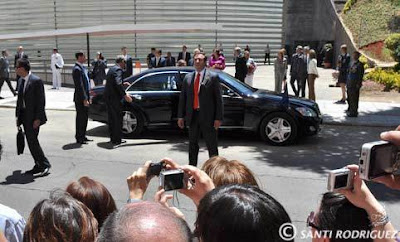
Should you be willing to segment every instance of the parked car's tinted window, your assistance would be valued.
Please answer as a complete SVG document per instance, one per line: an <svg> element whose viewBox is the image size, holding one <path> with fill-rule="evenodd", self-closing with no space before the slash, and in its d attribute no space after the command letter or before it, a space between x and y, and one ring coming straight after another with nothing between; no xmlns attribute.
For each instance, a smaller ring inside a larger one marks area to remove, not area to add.
<svg viewBox="0 0 400 242"><path fill-rule="evenodd" d="M178 84L177 86L178 78L177 73L157 73L155 74L146 76L142 79L138 81L129 88L129 91L171 91L178 90Z"/></svg>

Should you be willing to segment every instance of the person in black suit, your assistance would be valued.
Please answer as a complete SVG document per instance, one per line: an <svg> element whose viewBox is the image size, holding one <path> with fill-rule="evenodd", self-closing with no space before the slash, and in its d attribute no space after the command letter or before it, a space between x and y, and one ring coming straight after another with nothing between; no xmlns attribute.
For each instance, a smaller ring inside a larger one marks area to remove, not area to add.
<svg viewBox="0 0 400 242"><path fill-rule="evenodd" d="M15 54L14 63L14 68L16 68L16 66L17 60L21 58L28 59L28 55L25 54L23 50L23 46L19 46L17 49L17 53ZM15 90L16 88L17 90L19 85L18 80L20 79L20 75L19 77L17 73L16 78L16 82L17 82Z"/></svg>
<svg viewBox="0 0 400 242"><path fill-rule="evenodd" d="M15 96L17 95L16 92L11 84L11 82L9 78L9 72L10 72L8 56L8 51L6 50L2 50L2 54L0 58L0 93L4 82L6 82L10 90L13 94ZM1 97L0 95L0 99L4 99Z"/></svg>
<svg viewBox="0 0 400 242"><path fill-rule="evenodd" d="M156 52L155 57L152 58L150 64L150 68L156 68L165 67L166 65L166 60L165 58L160 55L162 55L162 51L160 49L156 50Z"/></svg>
<svg viewBox="0 0 400 242"><path fill-rule="evenodd" d="M75 55L77 61L73 69L72 74L74 82L75 90L74 95L74 99L76 111L76 130L75 139L78 144L87 144L88 141L93 141L86 137L86 131L88 120L88 110L90 102L89 90L90 88L90 82L87 69L84 65L86 58L85 54L82 52L77 52Z"/></svg>
<svg viewBox="0 0 400 242"><path fill-rule="evenodd" d="M113 145L113 148L117 148L121 144L126 142L122 140L122 104L121 102L124 98L128 103L132 103L132 98L127 94L125 92L123 85L123 70L125 67L125 63L124 56L118 56L116 59L116 65L110 68L107 74L106 78L106 82L104 94L104 99L106 103L107 107L108 117L108 124L110 136L110 141Z"/></svg>
<svg viewBox="0 0 400 242"><path fill-rule="evenodd" d="M247 65L247 61L244 56L242 52L240 47L236 47L235 49L236 53L235 70L235 78L243 82L244 82L248 70Z"/></svg>
<svg viewBox="0 0 400 242"><path fill-rule="evenodd" d="M124 56L126 65L125 72L124 70L123 77L124 79L133 75L133 60L131 56L127 54L127 46L126 48L125 46L121 48L122 55Z"/></svg>
<svg viewBox="0 0 400 242"><path fill-rule="evenodd" d="M150 68L150 63L152 58L155 57L156 48L152 47L151 50L151 52L147 55L147 59L146 60L148 68Z"/></svg>
<svg viewBox="0 0 400 242"><path fill-rule="evenodd" d="M186 63L189 63L190 58L191 60L191 55L188 51L187 53L187 49L186 45L183 45L182 50L182 52L179 52L178 57L178 61L182 59L186 61Z"/></svg>
<svg viewBox="0 0 400 242"><path fill-rule="evenodd" d="M45 124L47 121L45 110L45 95L43 82L39 77L30 73L30 64L28 60L21 57L16 63L16 73L21 77L19 82L17 104L16 109L17 127L23 126L29 148L35 162L33 169L26 171L25 174L29 174L35 176L42 176L47 175L51 166L42 149L38 140L39 129L41 125Z"/></svg>
<svg viewBox="0 0 400 242"><path fill-rule="evenodd" d="M175 59L171 54L171 52L167 52L167 56L165 57L166 61L166 66L176 66L176 62Z"/></svg>
<svg viewBox="0 0 400 242"><path fill-rule="evenodd" d="M186 75L184 79L179 101L178 116L178 125L182 130L185 126L185 121L189 128L189 165L197 166L198 155L199 147L198 143L201 132L205 140L210 157L218 155L217 135L217 131L221 124L223 117L223 102L220 83L217 75L206 68L206 56L204 52L200 52L194 56L194 66L196 71Z"/></svg>

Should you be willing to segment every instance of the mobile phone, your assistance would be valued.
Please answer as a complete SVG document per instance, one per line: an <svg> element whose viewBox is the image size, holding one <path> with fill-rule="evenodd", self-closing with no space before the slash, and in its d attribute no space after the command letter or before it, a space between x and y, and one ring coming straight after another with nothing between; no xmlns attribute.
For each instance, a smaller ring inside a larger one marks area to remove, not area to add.
<svg viewBox="0 0 400 242"><path fill-rule="evenodd" d="M400 165L400 149L393 144L385 141L377 141L363 144L361 151L359 162L360 171L360 177L365 180L371 180L378 177L394 173L399 171Z"/></svg>
<svg viewBox="0 0 400 242"><path fill-rule="evenodd" d="M165 191L169 191L173 190L182 189L186 187L186 182L185 176L186 178L184 171L180 169L176 169L178 170L171 170L161 171L159 177L160 185Z"/></svg>
<svg viewBox="0 0 400 242"><path fill-rule="evenodd" d="M147 171L147 177L154 176L159 176L161 171L164 169L165 169L165 162L161 161L160 162L152 163L151 162Z"/></svg>
<svg viewBox="0 0 400 242"><path fill-rule="evenodd" d="M335 192L340 189L352 189L353 187L354 172L351 171L347 168L340 168L342 169L338 169L329 171L328 179L328 183L327 187L328 191Z"/></svg>

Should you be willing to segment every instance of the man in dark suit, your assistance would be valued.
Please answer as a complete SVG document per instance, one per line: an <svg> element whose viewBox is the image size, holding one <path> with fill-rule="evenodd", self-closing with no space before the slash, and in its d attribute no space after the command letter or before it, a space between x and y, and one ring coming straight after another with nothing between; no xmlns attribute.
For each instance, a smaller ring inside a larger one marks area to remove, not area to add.
<svg viewBox="0 0 400 242"><path fill-rule="evenodd" d="M17 95L16 92L12 86L9 78L9 74L10 70L9 65L8 54L7 50L3 50L0 59L0 93L5 80L6 84L7 83L9 88L15 97ZM0 95L0 99L4 99L1 97Z"/></svg>
<svg viewBox="0 0 400 242"><path fill-rule="evenodd" d="M182 50L182 52L179 52L178 57L178 61L182 59L186 61L186 63L189 63L190 58L191 60L191 55L188 51L187 53L187 49L186 45L183 45Z"/></svg>
<svg viewBox="0 0 400 242"><path fill-rule="evenodd" d="M171 54L171 52L167 52L167 55L165 59L166 59L166 66L176 66L176 62L175 59Z"/></svg>
<svg viewBox="0 0 400 242"><path fill-rule="evenodd" d="M104 94L104 99L106 103L107 107L108 117L108 124L110 136L110 141L113 145L113 148L117 148L121 144L126 142L122 140L122 104L121 102L124 98L128 103L132 103L132 98L127 94L125 92L123 85L123 70L125 67L125 61L124 56L118 56L116 59L116 65L110 68L107 74L106 78L106 82Z"/></svg>
<svg viewBox="0 0 400 242"><path fill-rule="evenodd" d="M162 55L162 51L160 49L156 50L155 58L154 56L151 60L150 66L152 66L149 68L157 68L164 67L166 66L166 62L165 58L160 55Z"/></svg>
<svg viewBox="0 0 400 242"><path fill-rule="evenodd" d="M147 59L146 60L148 68L150 68L150 63L152 58L155 57L156 48L152 47L151 50L151 52L147 55Z"/></svg>
<svg viewBox="0 0 400 242"><path fill-rule="evenodd" d="M302 58L301 60L303 47L299 45L299 46L296 47L296 53L295 53L292 55L290 72L291 79L290 80L290 84L295 95L297 97L299 96L300 88L301 85L300 84L302 78L303 77L298 74L302 74L300 72L300 66L302 63ZM297 89L295 84L297 81Z"/></svg>
<svg viewBox="0 0 400 242"><path fill-rule="evenodd" d="M243 82L245 81L245 77L246 77L248 69L247 66L247 61L244 56L242 52L240 47L236 47L235 49L236 53L235 70L235 78Z"/></svg>
<svg viewBox="0 0 400 242"><path fill-rule="evenodd" d="M14 63L14 69L16 66L17 60L21 58L28 59L28 55L25 54L23 50L23 46L19 46L17 49L17 53L15 54ZM18 82L20 78L20 75L19 77L17 73L16 78L16 83L17 81L16 89L18 89L19 84Z"/></svg>
<svg viewBox="0 0 400 242"><path fill-rule="evenodd" d="M30 73L30 64L28 60L20 57L16 64L16 73L21 76L18 88L18 96L16 109L17 127L23 126L29 148L35 162L34 168L24 173L36 176L44 176L48 173L51 166L48 160L45 156L38 140L39 128L42 125L46 123L47 119L45 111L45 95L43 82L39 77Z"/></svg>
<svg viewBox="0 0 400 242"><path fill-rule="evenodd" d="M131 56L127 54L127 46L126 48L125 46L121 48L122 55L124 56L125 62L126 63L125 66L126 66L125 70L123 74L123 77L124 79L133 75L133 60Z"/></svg>
<svg viewBox="0 0 400 242"><path fill-rule="evenodd" d="M90 102L89 89L90 91L90 83L88 75L88 71L84 64L86 60L86 55L82 52L77 52L75 55L77 61L73 69L72 74L74 82L75 90L74 95L74 99L76 111L76 130L75 139L78 144L87 144L88 141L93 141L86 138L86 131L88 120L88 110Z"/></svg>
<svg viewBox="0 0 400 242"><path fill-rule="evenodd" d="M189 165L197 166L198 154L199 148L198 141L201 133L204 137L209 154L209 157L218 155L217 138L217 131L221 124L223 116L223 100L218 76L206 69L206 58L205 53L201 52L194 56L194 66L196 71L186 75L184 79L179 101L178 118L178 125L182 130L185 126L185 121L189 128Z"/></svg>

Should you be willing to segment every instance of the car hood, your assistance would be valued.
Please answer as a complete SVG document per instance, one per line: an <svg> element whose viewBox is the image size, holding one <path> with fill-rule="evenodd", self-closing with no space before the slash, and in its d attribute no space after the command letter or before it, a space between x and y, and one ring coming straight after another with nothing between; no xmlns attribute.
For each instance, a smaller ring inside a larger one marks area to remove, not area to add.
<svg viewBox="0 0 400 242"><path fill-rule="evenodd" d="M298 106L303 106L314 107L317 105L314 101L297 97L292 95L289 95L289 100L290 104ZM259 89L253 93L253 96L258 97L269 99L278 100L282 99L281 98L281 96L276 94L275 92L263 89Z"/></svg>

